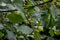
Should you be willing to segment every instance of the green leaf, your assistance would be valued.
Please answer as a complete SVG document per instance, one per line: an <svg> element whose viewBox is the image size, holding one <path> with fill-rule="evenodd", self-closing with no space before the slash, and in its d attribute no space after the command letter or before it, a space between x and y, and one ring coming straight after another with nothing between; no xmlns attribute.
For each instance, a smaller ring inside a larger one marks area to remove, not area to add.
<svg viewBox="0 0 60 40"><path fill-rule="evenodd" d="M50 29L50 31L49 32L52 37L54 36L54 30Z"/></svg>
<svg viewBox="0 0 60 40"><path fill-rule="evenodd" d="M57 35L60 35L60 31L55 31L56 36Z"/></svg>
<svg viewBox="0 0 60 40"><path fill-rule="evenodd" d="M4 33L0 32L0 38L4 35L2 34Z"/></svg>
<svg viewBox="0 0 60 40"><path fill-rule="evenodd" d="M8 17L10 21L11 22L15 24L16 23L22 22L23 20L22 16L18 14L12 13L13 14L9 14Z"/></svg>
<svg viewBox="0 0 60 40"><path fill-rule="evenodd" d="M20 12L24 20L26 20L24 9L21 4L15 3L14 5L16 9Z"/></svg>
<svg viewBox="0 0 60 40"><path fill-rule="evenodd" d="M48 12L43 12L43 14L41 14L41 18L43 23L43 27L49 28L48 24L49 22L49 18L50 14L49 16Z"/></svg>
<svg viewBox="0 0 60 40"><path fill-rule="evenodd" d="M17 40L16 37L12 31L6 30L8 39L11 40Z"/></svg>
<svg viewBox="0 0 60 40"><path fill-rule="evenodd" d="M40 34L36 31L34 31L34 40L41 40Z"/></svg>
<svg viewBox="0 0 60 40"><path fill-rule="evenodd" d="M33 13L34 9L35 8L28 8L27 12L29 13Z"/></svg>
<svg viewBox="0 0 60 40"><path fill-rule="evenodd" d="M19 31L20 31L24 34L29 34L34 30L32 29L28 26L24 25L22 25L16 29Z"/></svg>
<svg viewBox="0 0 60 40"><path fill-rule="evenodd" d="M58 7L58 13L60 16L60 9Z"/></svg>
<svg viewBox="0 0 60 40"><path fill-rule="evenodd" d="M53 17L52 16L51 14L50 17L50 18L48 26L52 28L55 24L55 21Z"/></svg>
<svg viewBox="0 0 60 40"><path fill-rule="evenodd" d="M56 23L56 29L59 30L60 30L60 16L58 16Z"/></svg>

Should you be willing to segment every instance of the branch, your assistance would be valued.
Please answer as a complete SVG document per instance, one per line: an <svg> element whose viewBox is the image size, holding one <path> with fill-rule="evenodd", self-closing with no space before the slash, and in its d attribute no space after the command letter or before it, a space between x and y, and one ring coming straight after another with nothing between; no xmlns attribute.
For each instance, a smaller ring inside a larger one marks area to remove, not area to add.
<svg viewBox="0 0 60 40"><path fill-rule="evenodd" d="M12 10L10 10L0 11L0 13L7 12L8 12L19 11L16 9Z"/></svg>
<svg viewBox="0 0 60 40"><path fill-rule="evenodd" d="M32 6L30 6L27 8L24 9L32 8L36 6L44 5L45 4L53 1L54 0L50 0L46 2L44 2L44 3ZM8 12L19 11L16 9L12 10L10 10L0 11L0 13Z"/></svg>
<svg viewBox="0 0 60 40"><path fill-rule="evenodd" d="M36 6L44 5L45 4L53 1L54 0L49 0L49 1L39 4L32 6L27 7L29 8L25 8L25 9L32 8Z"/></svg>

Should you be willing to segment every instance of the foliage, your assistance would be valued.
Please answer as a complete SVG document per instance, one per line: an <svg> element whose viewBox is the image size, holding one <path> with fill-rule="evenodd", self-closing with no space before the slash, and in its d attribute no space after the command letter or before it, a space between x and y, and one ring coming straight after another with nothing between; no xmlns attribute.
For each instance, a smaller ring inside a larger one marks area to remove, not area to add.
<svg viewBox="0 0 60 40"><path fill-rule="evenodd" d="M0 40L60 40L59 36L60 38L60 1L58 0L0 0Z"/></svg>

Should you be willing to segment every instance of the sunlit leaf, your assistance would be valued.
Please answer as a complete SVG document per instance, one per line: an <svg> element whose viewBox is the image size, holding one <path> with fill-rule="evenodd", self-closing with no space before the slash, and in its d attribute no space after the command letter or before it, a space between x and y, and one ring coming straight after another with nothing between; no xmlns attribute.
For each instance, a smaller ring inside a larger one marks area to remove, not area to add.
<svg viewBox="0 0 60 40"><path fill-rule="evenodd" d="M48 36L47 40L55 40L53 38L49 37Z"/></svg>
<svg viewBox="0 0 60 40"><path fill-rule="evenodd" d="M19 26L17 30L22 32L24 34L29 34L34 30L32 29L28 26L24 25L21 25L20 28Z"/></svg>
<svg viewBox="0 0 60 40"><path fill-rule="evenodd" d="M42 1L47 2L49 0L44 0Z"/></svg>
<svg viewBox="0 0 60 40"><path fill-rule="evenodd" d="M12 31L10 31L6 30L7 34L9 40L17 40L16 37Z"/></svg>
<svg viewBox="0 0 60 40"><path fill-rule="evenodd" d="M2 24L0 24L0 30L2 30L4 28Z"/></svg>
<svg viewBox="0 0 60 40"><path fill-rule="evenodd" d="M54 4L51 9L52 9L51 12L52 10L52 15L54 19L56 19L58 15L58 11L56 6Z"/></svg>

